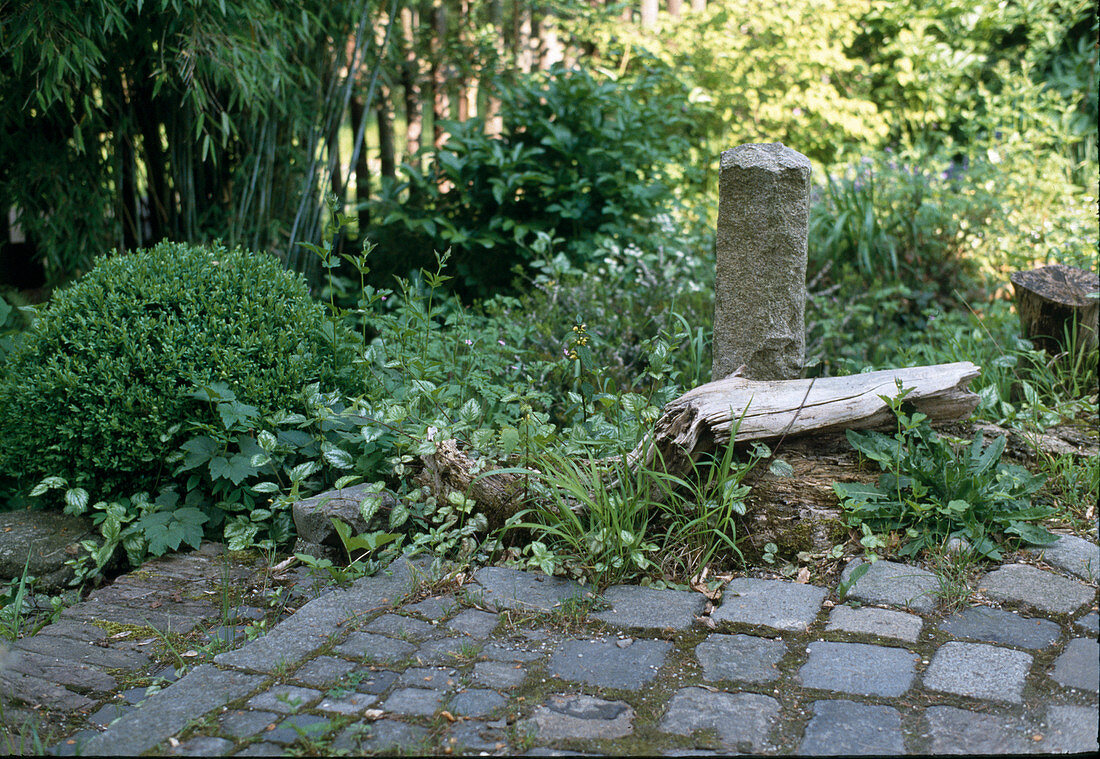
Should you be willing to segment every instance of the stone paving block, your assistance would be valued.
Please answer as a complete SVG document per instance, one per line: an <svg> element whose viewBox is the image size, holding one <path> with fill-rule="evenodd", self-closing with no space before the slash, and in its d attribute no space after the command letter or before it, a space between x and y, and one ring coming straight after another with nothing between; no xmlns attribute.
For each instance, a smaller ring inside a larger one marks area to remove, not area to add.
<svg viewBox="0 0 1100 759"><path fill-rule="evenodd" d="M1026 605L1043 611L1059 614L1070 614L1095 600L1096 590L1078 581L1068 579L1054 573L1038 569L1029 565L1013 564L1004 566L987 574L978 584L978 590L992 600Z"/></svg>
<svg viewBox="0 0 1100 759"><path fill-rule="evenodd" d="M541 705L537 707L527 725L533 727L538 740L549 741L572 739L612 739L630 735L633 731L634 709L623 701L609 701L586 695L552 695Z"/></svg>
<svg viewBox="0 0 1100 759"><path fill-rule="evenodd" d="M486 638L499 623L499 615L475 609L466 609L447 622L446 626L451 629L464 634L480 638Z"/></svg>
<svg viewBox="0 0 1100 759"><path fill-rule="evenodd" d="M147 608L137 609L105 603L93 600L80 603L62 610L59 619L77 621L101 621L132 625L147 626L161 633L186 633L202 622L202 615L194 616ZM211 609L210 617L214 613Z"/></svg>
<svg viewBox="0 0 1100 759"><path fill-rule="evenodd" d="M347 657L356 659L383 663L404 661L416 650L416 646L408 642L373 633L359 632L352 632L344 642L334 648L334 652Z"/></svg>
<svg viewBox="0 0 1100 759"><path fill-rule="evenodd" d="M445 665L458 664L477 656L481 649L482 643L466 636L458 637L444 638L428 641L420 645L418 649L413 656L418 663L425 665Z"/></svg>
<svg viewBox="0 0 1100 759"><path fill-rule="evenodd" d="M562 643L553 654L547 667L548 674L567 680L586 683L599 687L637 690L654 678L672 647L671 642L658 640L638 640L626 649L619 648L610 640L570 640Z"/></svg>
<svg viewBox="0 0 1100 759"><path fill-rule="evenodd" d="M1100 615L1095 610L1082 616L1075 622L1075 626L1080 630L1095 635L1100 631Z"/></svg>
<svg viewBox="0 0 1100 759"><path fill-rule="evenodd" d="M344 659L328 656L320 656L311 660L298 669L291 677L291 679L315 687L322 688L334 686L358 666Z"/></svg>
<svg viewBox="0 0 1100 759"><path fill-rule="evenodd" d="M786 645L781 641L746 635L730 635L713 633L695 647L695 657L704 670L704 678L709 681L727 680L760 683L773 681L779 677L780 673L776 665L787 652Z"/></svg>
<svg viewBox="0 0 1100 759"><path fill-rule="evenodd" d="M251 744L234 754L234 756L261 756L265 757L278 756L283 756L285 751L285 747L277 744L264 741Z"/></svg>
<svg viewBox="0 0 1100 759"><path fill-rule="evenodd" d="M86 756L84 749L84 744L91 738L98 735L98 731L93 729L86 729L77 732L68 738L56 744L50 749L50 753L57 756Z"/></svg>
<svg viewBox="0 0 1100 759"><path fill-rule="evenodd" d="M807 646L809 657L796 676L804 687L870 696L893 697L901 696L911 687L915 674L915 665L920 658L908 650L867 644L814 641Z"/></svg>
<svg viewBox="0 0 1100 759"><path fill-rule="evenodd" d="M418 716L431 716L441 707L445 693L441 690L408 687L396 689L380 707L386 712L399 715Z"/></svg>
<svg viewBox="0 0 1100 759"><path fill-rule="evenodd" d="M12 649L16 651L20 650L53 656L107 669L136 669L146 665L150 660L150 655L141 651L111 648L96 645L89 641L76 640L66 636L46 634L41 630L37 635L21 639L12 645Z"/></svg>
<svg viewBox="0 0 1100 759"><path fill-rule="evenodd" d="M1043 739L1039 746L1040 751L1054 753L1083 753L1096 752L1098 748L1097 711L1096 707L1085 707L1061 705L1052 705L1047 709L1042 730Z"/></svg>
<svg viewBox="0 0 1100 759"><path fill-rule="evenodd" d="M321 698L321 691L315 689L283 684L273 686L273 687L251 698L247 703L248 707L259 710L266 710L283 713L293 713L311 706Z"/></svg>
<svg viewBox="0 0 1100 759"><path fill-rule="evenodd" d="M411 667L400 674L397 681L400 685L415 688L427 688L446 691L453 690L457 685L457 670L449 668L433 668Z"/></svg>
<svg viewBox="0 0 1100 759"><path fill-rule="evenodd" d="M1027 726L1011 718L994 714L984 714L948 706L933 706L925 710L924 717L927 723L930 739L929 754L1021 754L1034 750Z"/></svg>
<svg viewBox="0 0 1100 759"><path fill-rule="evenodd" d="M547 656L549 652L545 651L533 651L521 646L499 641L487 643L479 652L479 658L507 662L532 662Z"/></svg>
<svg viewBox="0 0 1100 759"><path fill-rule="evenodd" d="M863 704L844 700L818 700L811 705L813 716L807 726L799 750L799 754L816 756L835 755L895 755L904 754L905 750L901 727L901 714L895 709L887 706Z"/></svg>
<svg viewBox="0 0 1100 759"><path fill-rule="evenodd" d="M1096 639L1076 638L1068 642L1063 652L1057 659L1050 676L1062 686L1097 693L1100 689L1100 644Z"/></svg>
<svg viewBox="0 0 1100 759"><path fill-rule="evenodd" d="M483 685L498 689L509 689L517 687L523 682L527 674L526 668L521 665L508 662L490 661L483 661L475 664L472 674L474 680Z"/></svg>
<svg viewBox="0 0 1100 759"><path fill-rule="evenodd" d="M936 593L940 585L934 574L921 568L878 559L848 590L845 598L911 609L923 613L930 613L936 608ZM865 562L861 559L855 559L846 566L841 575L841 583L847 582L855 569Z"/></svg>
<svg viewBox="0 0 1100 759"><path fill-rule="evenodd" d="M905 612L868 607L854 608L845 605L835 606L830 615L825 629L831 631L839 631L857 634L870 634L885 638L892 638L914 643L918 640L923 624L921 617Z"/></svg>
<svg viewBox="0 0 1100 759"><path fill-rule="evenodd" d="M690 628L696 616L702 615L706 605L706 598L699 593L673 590L658 590L636 586L623 585L609 588L600 596L613 608L592 614L591 616L614 626L627 628L684 630Z"/></svg>
<svg viewBox="0 0 1100 759"><path fill-rule="evenodd" d="M506 703L506 699L494 690L473 688L465 690L456 694L450 699L449 706L451 712L455 715L470 718L478 718L486 716L495 709Z"/></svg>
<svg viewBox="0 0 1100 759"><path fill-rule="evenodd" d="M483 587L482 600L485 605L494 606L499 609L510 609L549 612L565 601L584 598L588 591L582 586L573 581L545 575L539 572L523 571L500 567L484 567L475 573L474 580Z"/></svg>
<svg viewBox="0 0 1100 759"><path fill-rule="evenodd" d="M288 717L278 724L274 730L266 731L263 735L265 741L286 745L294 744L303 739L303 735L308 740L315 741L322 737L329 729L331 724L329 718L311 714L296 714Z"/></svg>
<svg viewBox="0 0 1100 759"><path fill-rule="evenodd" d="M412 725L393 719L383 719L375 722L351 725L339 734L330 746L333 752L388 754L402 753L412 755L422 753L428 736L427 730L419 725Z"/></svg>
<svg viewBox="0 0 1100 759"><path fill-rule="evenodd" d="M208 664L197 667L175 683L150 697L143 706L124 716L104 732L89 741L86 747L87 754L136 755L150 749L181 730L191 720L200 718L208 712L246 695L262 684L263 677L232 671L221 671Z"/></svg>
<svg viewBox="0 0 1100 759"><path fill-rule="evenodd" d="M88 722L104 727L108 726L119 719L126 714L132 712L136 708L132 705L118 702L110 702L102 706L87 717Z"/></svg>
<svg viewBox="0 0 1100 759"><path fill-rule="evenodd" d="M231 741L221 738L206 736L198 736L169 749L166 753L172 756L222 756L227 755L234 745Z"/></svg>
<svg viewBox="0 0 1100 759"><path fill-rule="evenodd" d="M62 686L39 677L16 672L5 671L0 667L0 697L24 703L44 706L61 711L74 711L86 709L93 706L95 702Z"/></svg>
<svg viewBox="0 0 1100 759"><path fill-rule="evenodd" d="M924 674L923 683L926 689L983 699L1020 703L1026 678L1032 662L1032 655L1023 652L986 644L974 643L949 642L944 644L937 650Z"/></svg>
<svg viewBox="0 0 1100 759"><path fill-rule="evenodd" d="M779 703L770 697L749 693L711 692L701 688L689 687L680 689L674 694L657 728L663 732L689 736L697 731L710 730L716 732L724 747L739 751L765 752L769 750L768 736L779 715Z"/></svg>
<svg viewBox="0 0 1100 759"><path fill-rule="evenodd" d="M444 750L456 756L485 755L500 754L508 747L508 738L505 727L493 727L483 722L472 720L461 720L454 724L450 725L443 737Z"/></svg>
<svg viewBox="0 0 1100 759"><path fill-rule="evenodd" d="M369 694L380 694L386 691L397 679L398 673L387 670L368 670L360 669L355 672L362 675L356 687L358 691Z"/></svg>
<svg viewBox="0 0 1100 759"><path fill-rule="evenodd" d="M412 642L422 641L438 635L439 631L437 627L427 622L408 616L393 614L385 614L364 627L364 631L376 633Z"/></svg>
<svg viewBox="0 0 1100 759"><path fill-rule="evenodd" d="M1052 621L1038 618L1026 618L1009 611L982 606L978 606L965 609L947 618L939 625L940 629L956 637L967 638L988 642L1005 644L1027 649L1041 649L1057 643L1061 636L1061 627Z"/></svg>
<svg viewBox="0 0 1100 759"><path fill-rule="evenodd" d="M402 607L404 611L415 613L430 620L437 621L450 614L459 604L451 594L437 597L431 597L422 601Z"/></svg>
<svg viewBox="0 0 1100 759"><path fill-rule="evenodd" d="M244 739L259 734L270 726L274 726L282 719L282 715L271 711L231 710L220 715L218 719L219 730L222 734L239 739Z"/></svg>
<svg viewBox="0 0 1100 759"><path fill-rule="evenodd" d="M74 690L99 695L107 694L117 687L115 680L100 669L84 664L54 656L27 651L12 650L6 653L0 652L0 666L9 671L39 677Z"/></svg>
<svg viewBox="0 0 1100 759"><path fill-rule="evenodd" d="M339 714L357 714L374 704L378 700L378 696L364 693L353 692L340 697L327 697L320 702L316 708L323 711Z"/></svg>
<svg viewBox="0 0 1100 759"><path fill-rule="evenodd" d="M1041 548L1030 549L1031 553L1038 555L1049 564L1089 582L1097 582L1100 570L1100 546L1077 536L1063 535L1052 545Z"/></svg>
<svg viewBox="0 0 1100 759"><path fill-rule="evenodd" d="M804 631L813 623L827 594L823 588L791 582L750 578L734 578L724 587L721 605L711 613L712 621L766 626L775 629L789 631Z"/></svg>

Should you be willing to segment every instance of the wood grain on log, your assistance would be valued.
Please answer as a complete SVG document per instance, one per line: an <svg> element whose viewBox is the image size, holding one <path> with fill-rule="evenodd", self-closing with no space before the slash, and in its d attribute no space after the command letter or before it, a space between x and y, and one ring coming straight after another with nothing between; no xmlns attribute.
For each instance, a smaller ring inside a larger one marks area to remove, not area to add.
<svg viewBox="0 0 1100 759"><path fill-rule="evenodd" d="M739 422L734 442L775 440L781 437L855 429L887 427L894 423L894 415L881 396L897 396L897 380L910 392L906 399L935 422L967 418L977 405L978 396L967 389L968 383L979 375L980 368L969 362L886 370L842 377L779 381L755 381L733 376L697 387L665 405L651 440L642 442L631 455L632 463L643 459L650 465L659 453L667 467L679 468L672 461L685 455L693 458L730 441L732 428Z"/></svg>
<svg viewBox="0 0 1100 759"><path fill-rule="evenodd" d="M525 494L525 481L523 477L512 473L490 472L498 466L490 464L487 468L483 462L476 462L459 449L457 442L452 438L438 443L435 453L421 456L424 467L418 478L420 484L428 486L437 499L444 500L450 492L457 492L475 501L477 510L485 515L491 531L502 526L506 520L521 508Z"/></svg>

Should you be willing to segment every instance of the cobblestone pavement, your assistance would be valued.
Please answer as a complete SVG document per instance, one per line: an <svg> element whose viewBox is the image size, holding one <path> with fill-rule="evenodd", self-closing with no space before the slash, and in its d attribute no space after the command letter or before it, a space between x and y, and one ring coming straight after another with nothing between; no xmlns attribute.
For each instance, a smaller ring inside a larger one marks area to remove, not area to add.
<svg viewBox="0 0 1100 759"><path fill-rule="evenodd" d="M91 623L94 619L195 627L204 613L200 601L150 608L140 582L120 580L9 652L0 676L9 697L83 714L85 728L49 749L60 755L244 755L397 753L516 754L874 754L1095 752L1100 682L1096 575L1100 554L1094 543L1066 536L1033 564L1010 564L988 572L977 585L980 604L946 616L935 611L936 576L917 568L880 560L855 581L842 601L836 589L779 580L734 578L714 605L697 593L619 585L594 598L580 585L539 574L489 566L447 583L404 558L377 575L316 596L265 634L227 649L178 678L174 669L162 673L162 688L118 690L127 675L150 665L141 643ZM240 621L210 631L227 639L244 628Z"/></svg>

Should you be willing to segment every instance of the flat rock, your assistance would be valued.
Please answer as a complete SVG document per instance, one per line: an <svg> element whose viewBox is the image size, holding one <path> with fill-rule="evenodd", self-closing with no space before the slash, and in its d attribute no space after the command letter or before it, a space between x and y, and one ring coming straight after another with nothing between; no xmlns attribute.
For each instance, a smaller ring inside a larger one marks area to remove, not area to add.
<svg viewBox="0 0 1100 759"><path fill-rule="evenodd" d="M987 574L978 584L978 590L992 600L1025 605L1043 611L1059 614L1069 614L1094 601L1096 590L1080 582L1068 579L1056 574L1023 564L1013 564L1004 566Z"/></svg>
<svg viewBox="0 0 1100 759"><path fill-rule="evenodd" d="M626 649L619 648L612 641L580 640L569 640L561 644L554 653L547 666L547 674L567 680L587 683L596 687L638 690L654 678L672 647L671 642L659 640L638 640Z"/></svg>
<svg viewBox="0 0 1100 759"><path fill-rule="evenodd" d="M353 529L351 534L359 534L367 531L370 527L362 518L360 506L366 499L377 499L380 503L379 508L384 513L392 509L396 502L394 495L385 491L377 492L368 483L336 490L330 490L292 504L292 515L299 538L309 543L322 544L339 547L343 550L342 544L330 520L335 517Z"/></svg>
<svg viewBox="0 0 1100 759"><path fill-rule="evenodd" d="M536 708L528 724L534 726L538 739L547 741L573 739L610 739L622 737L632 733L635 714L631 706L621 701L609 701L586 695L555 695L548 698L543 704Z"/></svg>
<svg viewBox="0 0 1100 759"><path fill-rule="evenodd" d="M722 604L711 613L712 621L766 626L775 629L787 631L805 631L815 619L827 594L824 589L792 582L746 578L735 578L727 583L723 591Z"/></svg>
<svg viewBox="0 0 1100 759"><path fill-rule="evenodd" d="M779 714L779 704L775 699L752 693L711 692L701 687L680 688L673 696L657 728L663 732L689 736L699 730L714 730L724 746L728 750L759 752L769 751L768 736Z"/></svg>
<svg viewBox="0 0 1100 759"><path fill-rule="evenodd" d="M915 674L915 665L919 657L907 650L867 644L814 641L807 646L808 659L798 672L798 679L804 687L870 696L899 697L911 687Z"/></svg>
<svg viewBox="0 0 1100 759"><path fill-rule="evenodd" d="M887 706L863 704L844 700L818 700L811 705L813 716L807 726L798 752L804 755L895 755L904 754L905 750L901 727L901 714L895 709Z"/></svg>
<svg viewBox="0 0 1100 759"><path fill-rule="evenodd" d="M669 629L682 630L690 628L696 616L703 614L707 600L700 594L686 591L668 590L658 590L636 586L615 586L604 592L601 597L613 608L590 615L595 618L617 627L647 629Z"/></svg>
<svg viewBox="0 0 1100 759"><path fill-rule="evenodd" d="M316 742L330 727L330 718L312 714L295 714L285 718L272 730L265 732L263 736L266 741L286 745L298 743L304 737Z"/></svg>
<svg viewBox="0 0 1100 759"><path fill-rule="evenodd" d="M86 754L135 755L145 752L183 729L191 720L198 719L213 710L246 695L262 684L264 677L237 672L221 671L210 665L201 665L167 688L151 696L143 706L125 715L104 732L88 741L84 748Z"/></svg>
<svg viewBox="0 0 1100 759"><path fill-rule="evenodd" d="M378 696L369 694L356 692L340 697L327 697L320 702L316 708L322 711L346 715L357 714L376 703Z"/></svg>
<svg viewBox="0 0 1100 759"><path fill-rule="evenodd" d="M398 676L397 681L400 685L416 688L429 688L434 690L449 691L455 689L457 685L457 670L449 668L438 668L410 667Z"/></svg>
<svg viewBox="0 0 1100 759"><path fill-rule="evenodd" d="M37 592L56 593L67 590L67 583L74 577L73 570L65 562L81 554L80 541L91 540L102 544L102 539L88 517L76 517L49 511L18 510L0 513L0 583L23 576L24 569L36 578Z"/></svg>
<svg viewBox="0 0 1100 759"><path fill-rule="evenodd" d="M975 643L949 642L942 645L936 652L923 678L924 686L928 689L977 698L1015 703L1022 703L1022 694L1026 678L1032 662L1032 656L1023 652L991 645Z"/></svg>
<svg viewBox="0 0 1100 759"><path fill-rule="evenodd" d="M231 741L221 738L209 736L198 736L169 749L166 754L172 756L222 756L227 755L234 745Z"/></svg>
<svg viewBox="0 0 1100 759"><path fill-rule="evenodd" d="M1053 705L1047 708L1042 733L1043 739L1039 746L1041 751L1053 753L1089 753L1098 751L1097 711L1095 707Z"/></svg>
<svg viewBox="0 0 1100 759"><path fill-rule="evenodd" d="M939 588L939 582L933 572L916 567L879 559L849 588L846 598L910 609L924 613L931 613L936 607L936 592ZM841 583L848 582L854 570L865 563L862 559L855 559L846 566L841 575Z"/></svg>
<svg viewBox="0 0 1100 759"><path fill-rule="evenodd" d="M826 629L830 631L839 631L857 634L868 634L886 638L893 638L913 643L917 641L923 625L922 617L905 612L869 607L853 608L845 605L835 606L830 614Z"/></svg>
<svg viewBox="0 0 1100 759"><path fill-rule="evenodd" d="M746 635L730 635L714 633L710 635L695 647L695 656L704 671L704 678L710 682L726 680L759 683L774 681L780 674L777 665L787 651L785 644L781 641Z"/></svg>
<svg viewBox="0 0 1100 759"><path fill-rule="evenodd" d="M1026 618L1008 611L980 606L965 609L947 618L939 625L940 629L956 637L967 638L988 642L1005 644L1027 649L1042 649L1055 643L1061 638L1061 627L1052 621L1038 618Z"/></svg>
<svg viewBox="0 0 1100 759"><path fill-rule="evenodd" d="M1063 652L1057 659L1050 676L1062 686L1097 693L1100 689L1100 644L1097 640L1089 638L1075 638L1068 642Z"/></svg>
<svg viewBox="0 0 1100 759"><path fill-rule="evenodd" d="M1061 537L1051 545L1040 548L1029 549L1031 553L1038 555L1049 564L1089 582L1097 582L1100 571L1100 546L1077 536L1067 535Z"/></svg>
<svg viewBox="0 0 1100 759"><path fill-rule="evenodd" d="M587 591L584 587L570 580L547 576L541 573L523 571L500 567L484 567L475 573L474 578L483 588L483 602L499 609L510 609L549 612L566 600L583 598Z"/></svg>
<svg viewBox="0 0 1100 759"><path fill-rule="evenodd" d="M149 655L143 652L130 649L114 648L94 644L90 641L84 641L47 633L59 625L50 625L34 636L21 639L13 644L13 649L27 651L60 658L107 669L137 669L148 663L150 659Z"/></svg>
<svg viewBox="0 0 1100 759"><path fill-rule="evenodd" d="M414 656L418 663L430 665L450 665L463 662L476 656L482 647L482 643L466 636L436 639L428 641L420 645Z"/></svg>
<svg viewBox="0 0 1100 759"><path fill-rule="evenodd" d="M16 649L6 652L0 651L0 669L40 677L79 692L101 695L109 693L117 687L116 681L102 670L89 665L54 656Z"/></svg>
<svg viewBox="0 0 1100 759"><path fill-rule="evenodd" d="M931 754L1017 754L1028 753L1034 750L1033 742L1029 738L1030 732L1025 725L1009 717L993 714L983 714L948 706L932 706L925 710L924 717L928 725Z"/></svg>

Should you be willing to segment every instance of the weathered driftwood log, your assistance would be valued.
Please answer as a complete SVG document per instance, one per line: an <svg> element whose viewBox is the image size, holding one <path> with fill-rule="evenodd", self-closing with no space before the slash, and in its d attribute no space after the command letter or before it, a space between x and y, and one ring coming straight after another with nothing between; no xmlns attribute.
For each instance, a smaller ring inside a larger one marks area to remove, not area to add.
<svg viewBox="0 0 1100 759"><path fill-rule="evenodd" d="M485 515L490 530L495 530L522 507L526 482L522 476L510 473L498 473L492 472L496 465L484 466L484 462L476 462L460 450L455 439L446 439L438 444L435 453L421 456L424 469L418 476L419 483L428 486L437 499L445 499L450 492L457 492L475 501L477 510Z"/></svg>
<svg viewBox="0 0 1100 759"><path fill-rule="evenodd" d="M1100 290L1100 276L1076 267L1056 264L1027 271L1014 272L1010 278L1014 286L1016 305L1024 335L1052 355L1071 348L1063 343L1065 331L1076 323L1078 350L1087 351L1096 347L1100 300L1093 294Z"/></svg>
<svg viewBox="0 0 1100 759"><path fill-rule="evenodd" d="M891 426L894 416L880 396L895 397L897 379L910 391L906 399L935 422L953 420L968 416L976 406L979 397L967 389L968 383L979 375L980 368L968 361L948 364L879 371L851 376L779 381L755 381L735 376L705 384L666 404L651 439L643 440L631 455L631 461L652 464L659 454L667 470L679 469L691 459L730 441L732 427L739 422L734 442L771 440L807 434Z"/></svg>

